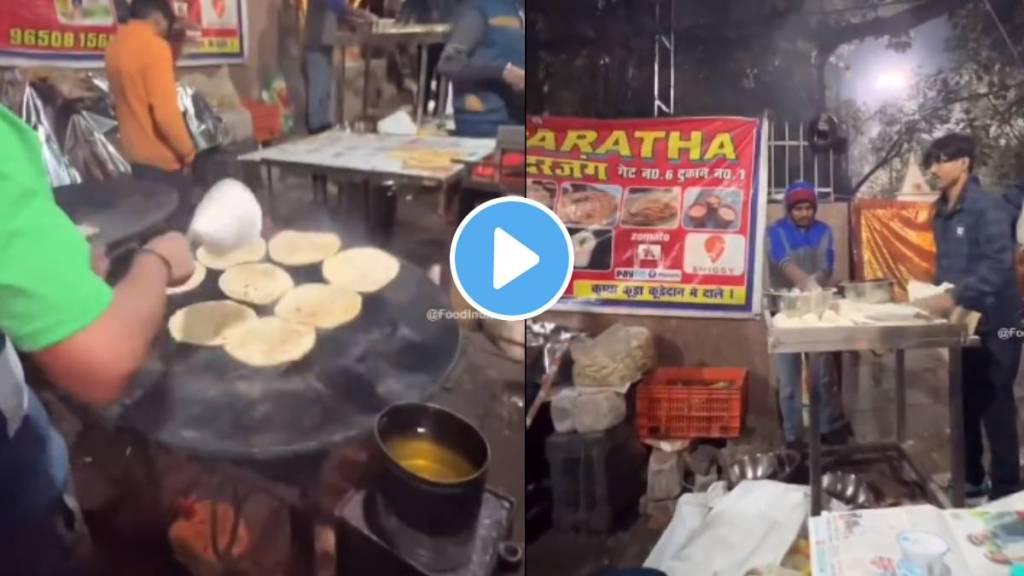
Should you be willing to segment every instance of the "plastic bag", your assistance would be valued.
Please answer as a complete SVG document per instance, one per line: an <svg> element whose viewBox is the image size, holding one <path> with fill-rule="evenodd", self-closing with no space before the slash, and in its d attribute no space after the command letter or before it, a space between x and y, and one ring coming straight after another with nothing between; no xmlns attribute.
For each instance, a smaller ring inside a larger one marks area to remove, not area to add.
<svg viewBox="0 0 1024 576"><path fill-rule="evenodd" d="M60 148L57 140L47 118L45 107L35 90L30 85L25 88L22 104L21 117L27 124L35 130L41 142L44 161L52 188L57 187L82 183L80 175L71 164Z"/></svg>
<svg viewBox="0 0 1024 576"><path fill-rule="evenodd" d="M222 121L209 104L194 88L180 84L177 87L179 107L182 111L188 128L198 153L221 145L224 140L222 132Z"/></svg>
<svg viewBox="0 0 1024 576"><path fill-rule="evenodd" d="M266 103L278 106L281 111L282 130L286 133L291 133L294 125L294 111L289 94L286 79L280 74L275 74L267 80L261 93L261 100Z"/></svg>
<svg viewBox="0 0 1024 576"><path fill-rule="evenodd" d="M106 136L109 133L116 133L117 121L84 110L72 115L65 134L64 149L72 165L89 180L105 181L132 173L130 165Z"/></svg>

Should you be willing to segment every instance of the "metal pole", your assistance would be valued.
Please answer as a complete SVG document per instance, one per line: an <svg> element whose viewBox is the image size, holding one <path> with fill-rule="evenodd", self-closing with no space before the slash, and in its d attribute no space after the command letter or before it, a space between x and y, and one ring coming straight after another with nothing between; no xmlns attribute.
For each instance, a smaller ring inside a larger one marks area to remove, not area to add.
<svg viewBox="0 0 1024 576"><path fill-rule="evenodd" d="M963 508L965 501L964 489L965 477L965 449L963 401L962 361L961 346L956 346L949 349L949 361L948 366L950 390L950 428L952 456L952 469L951 480L952 502L954 508Z"/></svg>
<svg viewBox="0 0 1024 576"><path fill-rule="evenodd" d="M905 356L905 351L902 349L897 349L895 353L896 367L896 388L897 410L897 442L902 445L905 441L906 399Z"/></svg>
<svg viewBox="0 0 1024 576"><path fill-rule="evenodd" d="M420 126L425 113L426 103L426 95L428 91L427 67L428 65L428 45L420 45L418 48L420 52L419 64L420 66L418 78L416 113L416 125Z"/></svg>
<svg viewBox="0 0 1024 576"><path fill-rule="evenodd" d="M822 485L820 423L819 418L819 404L821 400L818 396L816 384L812 381L809 392L811 413L810 418L809 459L811 494L811 516L816 517L822 512ZM814 372L811 368L811 361L812 355L806 353L802 355L802 368Z"/></svg>

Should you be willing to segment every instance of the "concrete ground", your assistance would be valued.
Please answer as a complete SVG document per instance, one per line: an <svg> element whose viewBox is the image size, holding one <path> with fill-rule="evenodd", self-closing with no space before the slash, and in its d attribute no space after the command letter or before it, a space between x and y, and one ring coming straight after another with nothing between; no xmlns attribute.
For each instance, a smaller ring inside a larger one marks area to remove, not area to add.
<svg viewBox="0 0 1024 576"><path fill-rule="evenodd" d="M612 566L640 566L664 529L664 522L650 517L640 517L632 526L607 538L586 537L550 531L528 547L529 576L593 576L602 568ZM950 472L948 398L945 353L940 351L909 351L906 356L907 394L907 436L910 440L908 450L926 473L943 478ZM893 355L881 357L868 353L860 356L859 377L853 385L845 386L843 392L844 407L859 442L894 439L896 434L895 397L895 364ZM731 445L741 451L771 449L770 442L758 437L746 436ZM872 481L879 485L889 482L888 476L872 470ZM751 423L747 428L762 429L779 424L772 422ZM1024 390L1018 375L1017 392L1019 406ZM1024 435L1024 418L1018 416L1018 427ZM899 486L889 485L896 497Z"/></svg>
<svg viewBox="0 0 1024 576"><path fill-rule="evenodd" d="M96 426L71 413L53 395L46 395L56 424L69 440L76 489L89 523L94 574L108 576L148 574L155 576L185 574L167 545L166 525L174 513L176 499L195 493L203 497L223 494L226 477L218 467L196 461L187 455L150 446L144 440ZM432 401L451 408L479 426L493 451L488 480L490 487L517 500L513 538L524 542L523 484L524 368L521 362L508 359L480 332L466 329L462 349L454 373ZM391 251L424 269L447 260L448 225L437 215L437 195L402 190ZM254 553L241 564L242 573L263 575L286 574L289 532L286 511L280 502L260 495L248 506L245 520L249 523ZM354 484L358 486L365 463L365 450L356 444L336 447L323 467L318 484L322 510L328 513ZM310 201L308 178L282 177L277 183L279 216L286 221L289 213L305 211ZM317 532L320 574L334 574L332 536L325 525ZM152 449L157 469L155 486L145 472L143 454ZM355 237L361 235L358 218L341 217ZM245 483L245 472L233 470L230 477L240 473Z"/></svg>

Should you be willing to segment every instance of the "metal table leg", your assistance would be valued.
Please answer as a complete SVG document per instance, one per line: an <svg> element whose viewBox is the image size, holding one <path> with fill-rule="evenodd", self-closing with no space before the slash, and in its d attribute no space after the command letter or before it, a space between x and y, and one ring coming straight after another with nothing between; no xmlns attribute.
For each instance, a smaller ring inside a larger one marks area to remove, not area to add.
<svg viewBox="0 0 1024 576"><path fill-rule="evenodd" d="M906 433L905 429L906 411L906 390L905 367L905 351L901 349L895 350L896 390L897 412L897 424L896 428L897 436L897 442L902 445L905 441Z"/></svg>
<svg viewBox="0 0 1024 576"><path fill-rule="evenodd" d="M304 489L300 498L300 502L289 507L291 539L293 550L294 574L303 576L307 575L311 576L316 574L315 525L316 516L312 499Z"/></svg>
<svg viewBox="0 0 1024 576"><path fill-rule="evenodd" d="M267 197L268 203L267 210L273 217L274 213L275 197L274 191L273 172L273 168L272 164L265 164L267 185Z"/></svg>
<svg viewBox="0 0 1024 576"><path fill-rule="evenodd" d="M952 473L951 477L952 503L955 508L963 508L965 501L964 493L965 475L965 446L963 412L962 348L958 346L949 348L949 360L948 365L950 392L950 427L952 456Z"/></svg>
<svg viewBox="0 0 1024 576"><path fill-rule="evenodd" d="M337 124L342 126L347 129L348 125L346 121L345 111L346 95L346 82L347 60L347 47L341 49L340 70L340 83L335 83L334 88L339 91L339 97L337 98L338 106L337 114L335 120Z"/></svg>
<svg viewBox="0 0 1024 576"><path fill-rule="evenodd" d="M426 97L429 90L428 79L426 75L427 71L429 51L427 45L420 45L419 50L420 59L419 66L416 112L415 124L419 127L426 112Z"/></svg>
<svg viewBox="0 0 1024 576"><path fill-rule="evenodd" d="M363 53L364 76L363 89L362 115L364 118L368 116L369 104L371 60L370 55L370 48L364 44L362 47Z"/></svg>
<svg viewBox="0 0 1024 576"><path fill-rule="evenodd" d="M822 484L820 423L819 418L819 404L821 400L818 396L817 388L813 382L809 388L810 408L809 464L811 493L811 517L818 516L822 510ZM802 357L802 364L810 371L811 355L804 353Z"/></svg>

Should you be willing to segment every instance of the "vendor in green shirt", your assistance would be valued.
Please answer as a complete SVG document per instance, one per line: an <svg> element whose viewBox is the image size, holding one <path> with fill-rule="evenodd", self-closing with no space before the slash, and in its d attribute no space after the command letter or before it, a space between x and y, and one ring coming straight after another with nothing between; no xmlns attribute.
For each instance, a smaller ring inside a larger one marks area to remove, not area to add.
<svg viewBox="0 0 1024 576"><path fill-rule="evenodd" d="M153 338L163 324L167 287L185 281L195 268L186 238L177 232L156 237L137 252L125 278L112 289L96 271L106 268L103 258L93 259L89 244L54 200L43 162L43 153L36 133L4 107L0 106L0 259L0 563L3 574L76 574L82 569L73 565L67 536L74 517L68 513L69 472L68 455L64 441L52 427L35 393L27 386L15 349L29 355L56 388L81 402L99 407L116 402L148 355Z"/></svg>

